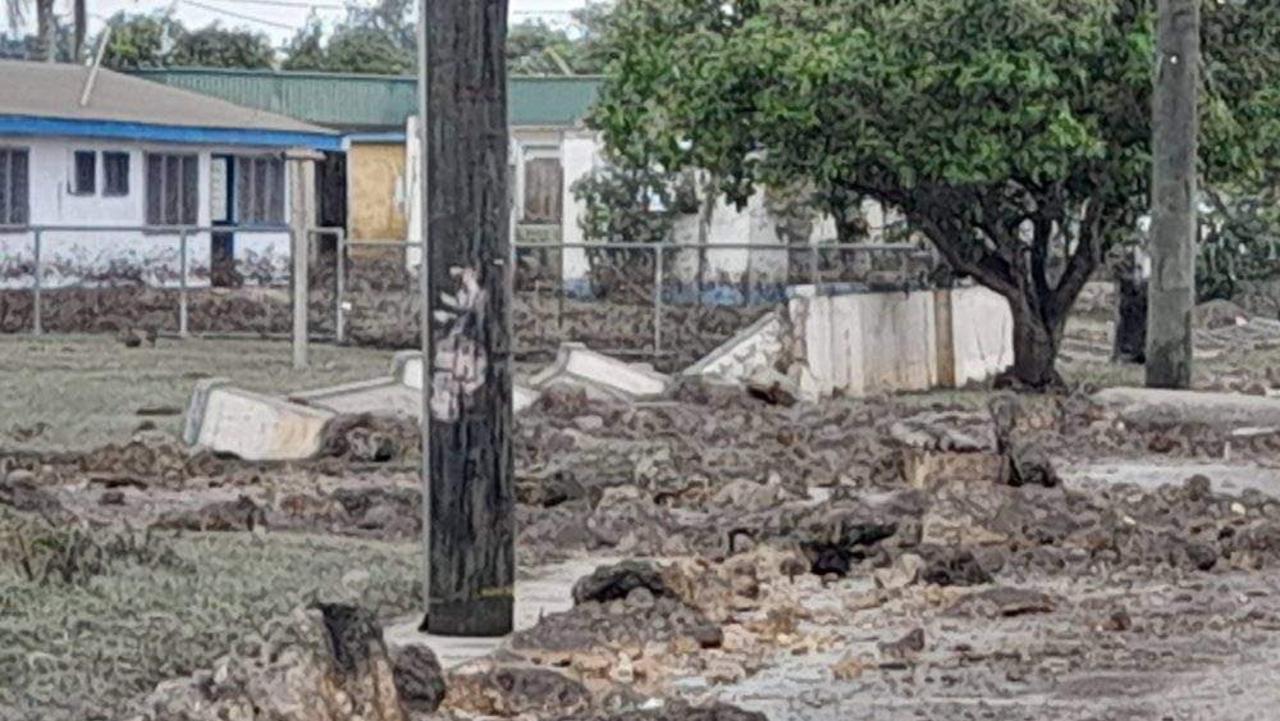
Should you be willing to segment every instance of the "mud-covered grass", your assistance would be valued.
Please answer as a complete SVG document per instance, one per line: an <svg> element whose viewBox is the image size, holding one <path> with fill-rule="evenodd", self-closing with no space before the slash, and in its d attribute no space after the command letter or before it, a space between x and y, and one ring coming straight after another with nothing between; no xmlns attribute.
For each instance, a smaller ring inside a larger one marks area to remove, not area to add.
<svg viewBox="0 0 1280 721"><path fill-rule="evenodd" d="M0 336L0 450L82 450L124 440L144 421L151 421L158 429L175 434L181 433L182 414L197 378L216 376L227 377L241 387L271 393L281 393L376 377L389 373L392 351L311 344L311 367L303 372L292 369L290 343L271 340L158 339L155 347L128 348L112 335L82 335L74 336ZM169 413L143 417L138 411Z"/></svg>
<svg viewBox="0 0 1280 721"><path fill-rule="evenodd" d="M409 612L418 605L420 564L417 546L279 534L192 534L181 537L159 533L150 543L168 558L162 562L141 561L134 555L109 564L101 572L66 583L57 578L31 580L11 554L0 568L0 697L0 721L86 721L124 718L130 703L166 679L213 666L217 659L257 632L267 620L315 600L356 599L384 618ZM29 519L20 520L0 509L0 527L9 535L21 524L28 544L43 545L48 540ZM93 531L98 541L120 534L118 529Z"/></svg>

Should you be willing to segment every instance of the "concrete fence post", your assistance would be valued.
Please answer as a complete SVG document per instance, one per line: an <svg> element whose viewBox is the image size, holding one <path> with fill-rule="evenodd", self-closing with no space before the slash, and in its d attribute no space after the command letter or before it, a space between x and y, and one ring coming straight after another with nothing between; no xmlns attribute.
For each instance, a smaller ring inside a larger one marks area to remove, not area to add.
<svg viewBox="0 0 1280 721"><path fill-rule="evenodd" d="M345 328L346 321L345 312L345 283L346 245L345 232L340 231L336 235L336 261L337 265L335 271L335 335L336 343L340 345L345 343L346 339Z"/></svg>
<svg viewBox="0 0 1280 721"><path fill-rule="evenodd" d="M33 291L33 323L32 330L34 336L43 334L42 309L42 267L41 263L42 247L42 233L41 229L35 229L33 239L34 268Z"/></svg>
<svg viewBox="0 0 1280 721"><path fill-rule="evenodd" d="M662 291L663 279L663 249L661 245L654 245L654 283L653 300L654 304L653 315L653 354L656 359L661 352Z"/></svg>
<svg viewBox="0 0 1280 721"><path fill-rule="evenodd" d="M180 261L179 313L179 337L184 339L188 337L189 330L188 283L188 237L185 227L180 233L179 239Z"/></svg>

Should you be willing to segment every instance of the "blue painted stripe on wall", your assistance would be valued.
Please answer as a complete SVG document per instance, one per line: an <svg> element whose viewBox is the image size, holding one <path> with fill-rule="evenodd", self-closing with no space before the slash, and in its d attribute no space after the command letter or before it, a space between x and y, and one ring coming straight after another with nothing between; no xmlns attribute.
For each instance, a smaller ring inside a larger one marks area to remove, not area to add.
<svg viewBox="0 0 1280 721"><path fill-rule="evenodd" d="M0 135L59 136L88 137L191 144L223 145L242 145L276 147L304 147L319 150L337 151L344 149L341 136L317 133L270 130L192 127L98 120L89 121L83 120L7 115L0 115Z"/></svg>

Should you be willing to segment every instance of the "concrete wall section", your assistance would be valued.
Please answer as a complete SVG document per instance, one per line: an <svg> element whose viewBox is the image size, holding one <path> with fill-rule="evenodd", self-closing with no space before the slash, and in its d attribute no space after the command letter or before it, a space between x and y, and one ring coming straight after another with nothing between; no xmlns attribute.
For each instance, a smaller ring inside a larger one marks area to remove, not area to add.
<svg viewBox="0 0 1280 721"><path fill-rule="evenodd" d="M995 292L980 286L951 289L951 331L956 387L962 387L971 382L986 380L1013 365L1013 321L1007 300Z"/></svg>
<svg viewBox="0 0 1280 721"><path fill-rule="evenodd" d="M935 292L819 294L807 286L794 288L787 308L792 373L805 397L860 396L876 392L919 391L937 387L959 386L989 378L1012 363L1012 324L1007 304L1001 296L980 287Z"/></svg>

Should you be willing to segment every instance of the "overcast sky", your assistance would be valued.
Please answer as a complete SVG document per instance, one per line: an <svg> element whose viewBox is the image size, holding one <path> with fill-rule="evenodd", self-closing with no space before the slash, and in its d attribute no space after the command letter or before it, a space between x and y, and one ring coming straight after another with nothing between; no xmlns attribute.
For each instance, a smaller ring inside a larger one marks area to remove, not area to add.
<svg viewBox="0 0 1280 721"><path fill-rule="evenodd" d="M345 0L88 0L91 17L90 34L95 34L101 27L103 19L119 11L146 12L171 8L187 27L199 27L216 20L227 26L243 26L264 32L278 45L288 41L313 12L328 24L345 17ZM531 17L541 17L550 22L563 21L565 12L584 4L584 0L509 0L512 21L516 22ZM71 14L71 0L55 0L56 12L69 22ZM0 29L8 29L7 21L0 12ZM28 31L34 32L34 17L28 19ZM372 4L372 0L353 0L362 3Z"/></svg>

